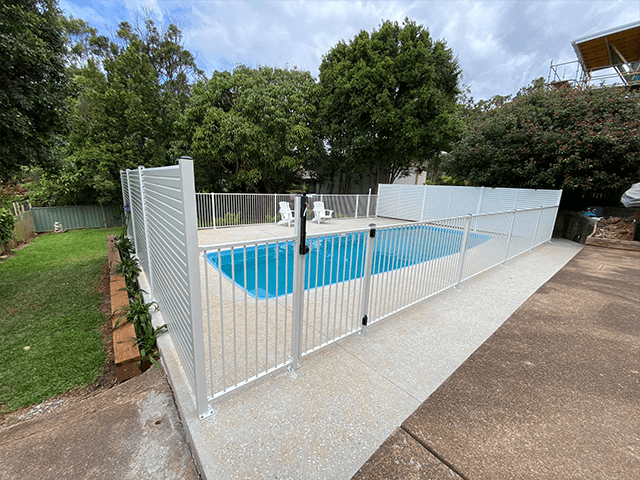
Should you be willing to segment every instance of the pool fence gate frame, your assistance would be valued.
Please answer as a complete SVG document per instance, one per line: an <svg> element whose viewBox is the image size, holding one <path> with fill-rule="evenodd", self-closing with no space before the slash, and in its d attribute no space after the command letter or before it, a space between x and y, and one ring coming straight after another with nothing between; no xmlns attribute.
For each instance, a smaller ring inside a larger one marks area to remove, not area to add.
<svg viewBox="0 0 640 480"><path fill-rule="evenodd" d="M464 281L550 240L562 191L468 187L412 186L380 185L378 197L365 209L373 218L369 228L307 234L305 222L295 222L294 234L277 238L198 246L197 234L200 218L195 190L192 159L182 157L176 166L121 171L124 205L130 211L128 229L134 240L136 252L150 285L150 297L156 301L193 391L198 412L202 419L214 413L212 403L219 398L279 369L287 368L294 377L306 356L353 333L365 336L367 327ZM314 198L299 194L293 198L295 218L306 218ZM381 217L402 218L413 222L377 227L371 204ZM366 195L350 202L363 203Z"/></svg>

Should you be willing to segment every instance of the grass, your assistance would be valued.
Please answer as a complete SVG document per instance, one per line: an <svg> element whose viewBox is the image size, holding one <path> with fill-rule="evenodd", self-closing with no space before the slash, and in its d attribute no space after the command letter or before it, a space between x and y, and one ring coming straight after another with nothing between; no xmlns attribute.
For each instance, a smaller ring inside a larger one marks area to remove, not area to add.
<svg viewBox="0 0 640 480"><path fill-rule="evenodd" d="M106 320L100 309L102 294L95 290L101 278L107 252L106 235L118 233L120 229L76 230L61 234L48 234L38 237L30 244L0 264L0 413L10 412L22 407L38 403L76 388L83 388L94 382L102 375L107 359L100 329Z"/></svg>

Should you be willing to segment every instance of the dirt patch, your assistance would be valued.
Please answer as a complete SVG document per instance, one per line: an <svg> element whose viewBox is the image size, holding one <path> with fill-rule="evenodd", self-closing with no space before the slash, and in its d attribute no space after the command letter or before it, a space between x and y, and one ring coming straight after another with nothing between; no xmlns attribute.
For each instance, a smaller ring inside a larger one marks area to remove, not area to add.
<svg viewBox="0 0 640 480"><path fill-rule="evenodd" d="M115 367L111 321L110 278L109 262L105 262L102 273L102 277L95 290L103 295L100 310L105 315L105 322L101 328L107 359L102 376L94 383L82 389L75 389L36 405L28 406L9 413L0 414L0 427L9 426L34 417L57 409L62 406L79 402L98 394L116 385L117 381L115 373Z"/></svg>
<svg viewBox="0 0 640 480"><path fill-rule="evenodd" d="M604 218L598 221L597 227L594 236L595 238L608 239L612 239L632 241L633 239L634 219L623 219L619 217L611 217L609 218Z"/></svg>

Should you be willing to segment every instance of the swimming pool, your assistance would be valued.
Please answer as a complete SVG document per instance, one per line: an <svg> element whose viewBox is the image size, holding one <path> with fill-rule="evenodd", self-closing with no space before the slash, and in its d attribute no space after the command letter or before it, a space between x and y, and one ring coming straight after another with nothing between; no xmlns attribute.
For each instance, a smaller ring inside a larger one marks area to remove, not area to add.
<svg viewBox="0 0 640 480"><path fill-rule="evenodd" d="M235 282L242 290L246 287L248 295L257 299L273 298L293 292L293 265L294 241L281 241L256 246L249 246L226 250L207 253L208 262L215 268L219 269L226 278ZM378 230L374 249L372 273L377 274L418 264L427 261L455 254L460 251L463 235L462 230L426 225ZM364 269L363 259L368 231L308 238L310 252L305 257L305 290L355 279L362 277ZM489 235L470 233L467 248L473 248L490 239ZM423 244L421 250L415 247Z"/></svg>

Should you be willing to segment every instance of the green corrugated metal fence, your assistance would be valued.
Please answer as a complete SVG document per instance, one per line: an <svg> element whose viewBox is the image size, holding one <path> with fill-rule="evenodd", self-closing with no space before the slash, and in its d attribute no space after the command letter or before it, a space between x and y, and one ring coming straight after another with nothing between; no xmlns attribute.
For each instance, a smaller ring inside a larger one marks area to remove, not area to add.
<svg viewBox="0 0 640 480"><path fill-rule="evenodd" d="M118 205L82 205L80 206L42 207L32 207L33 216L36 232L40 232L53 231L55 221L61 223L64 229L99 228L122 226L122 207Z"/></svg>

